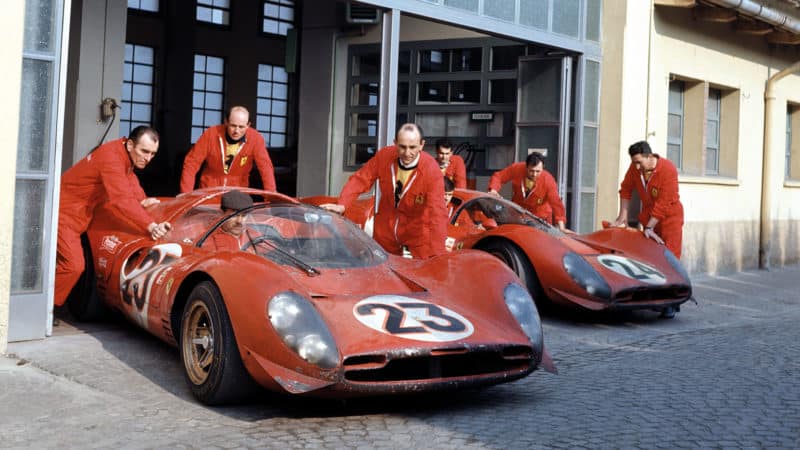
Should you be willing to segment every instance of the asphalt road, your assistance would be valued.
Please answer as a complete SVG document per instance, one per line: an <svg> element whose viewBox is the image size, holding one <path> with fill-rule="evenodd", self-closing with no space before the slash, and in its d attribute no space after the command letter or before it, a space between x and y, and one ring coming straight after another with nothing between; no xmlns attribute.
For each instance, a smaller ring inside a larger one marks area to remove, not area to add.
<svg viewBox="0 0 800 450"><path fill-rule="evenodd" d="M517 382L489 388L431 396L335 401L316 401L269 394L260 395L245 405L211 409L196 402L186 388L176 350L121 322L86 326L62 317L52 337L42 341L9 344L8 357L0 357L0 448L499 448L800 448L800 266L693 279L698 304L687 303L673 320L664 320L649 312L606 315L549 314L544 318L545 340L559 370L558 376L539 371Z"/></svg>

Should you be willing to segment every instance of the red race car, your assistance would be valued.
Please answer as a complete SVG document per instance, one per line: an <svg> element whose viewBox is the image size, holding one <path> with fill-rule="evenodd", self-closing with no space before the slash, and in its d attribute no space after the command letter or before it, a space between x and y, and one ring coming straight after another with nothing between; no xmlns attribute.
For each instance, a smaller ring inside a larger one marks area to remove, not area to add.
<svg viewBox="0 0 800 450"><path fill-rule="evenodd" d="M565 234L512 202L496 196L472 190L456 189L450 204L450 222L448 228L447 248L451 250L479 249L496 256L513 269L537 301L584 308L590 310L612 310L649 309L661 312L662 317L672 318L681 305L692 298L692 286L688 275L678 259L664 246L644 237L642 233L632 228L607 228L588 234ZM344 215L369 232L373 215L373 197L362 197ZM336 201L336 197L310 197L302 200L308 203L319 204Z"/></svg>
<svg viewBox="0 0 800 450"><path fill-rule="evenodd" d="M515 274L496 259L479 252L465 252L419 261L388 255L355 225L339 216L276 193L241 188L256 201L251 208L227 215L220 210L220 198L226 189L214 187L163 200L149 210L158 222L167 220L174 226L164 239L152 241L110 209L99 209L87 234L87 272L66 304L76 317L90 319L109 306L159 338L178 347L192 393L205 404L221 404L243 398L256 383L274 391L322 397L406 393L497 384L522 378L540 366L552 371L556 370L544 349L541 323L532 299ZM241 214L245 216L240 248L210 249L214 232Z"/></svg>

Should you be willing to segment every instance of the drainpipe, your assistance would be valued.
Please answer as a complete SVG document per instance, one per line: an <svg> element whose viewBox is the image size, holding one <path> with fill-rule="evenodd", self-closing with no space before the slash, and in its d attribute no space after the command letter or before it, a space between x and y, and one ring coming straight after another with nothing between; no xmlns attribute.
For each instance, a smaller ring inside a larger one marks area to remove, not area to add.
<svg viewBox="0 0 800 450"><path fill-rule="evenodd" d="M766 83L765 94L765 108L762 171L761 206L759 260L759 268L769 271L770 265L771 239L772 232L771 211L773 192L771 186L772 172L771 161L774 152L771 135L773 116L773 106L775 99L774 86L776 82L790 74L800 71L800 61L782 70L769 78Z"/></svg>

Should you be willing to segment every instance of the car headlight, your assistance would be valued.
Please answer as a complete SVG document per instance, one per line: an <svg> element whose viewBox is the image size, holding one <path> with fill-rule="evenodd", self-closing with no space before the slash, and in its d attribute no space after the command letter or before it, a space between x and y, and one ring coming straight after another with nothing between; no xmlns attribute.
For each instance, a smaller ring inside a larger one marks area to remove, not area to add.
<svg viewBox="0 0 800 450"><path fill-rule="evenodd" d="M273 327L285 344L306 361L322 368L328 369L338 367L340 356L334 340L328 328L316 310L308 300L296 293L287 291L277 294L269 301L267 311L269 319Z"/></svg>
<svg viewBox="0 0 800 450"><path fill-rule="evenodd" d="M563 267L573 280L591 295L605 299L609 299L611 295L611 290L608 284L596 270L582 257L572 252L568 252L563 259Z"/></svg>
<svg viewBox="0 0 800 450"><path fill-rule="evenodd" d="M541 321L536 307L532 298L527 290L518 284L513 283L506 286L504 290L504 299L508 309L518 322L525 333L528 337L536 352L541 354L543 346L543 335Z"/></svg>
<svg viewBox="0 0 800 450"><path fill-rule="evenodd" d="M674 270L680 274L686 281L687 283L690 282L689 274L685 269L680 261L669 249L665 249L664 252L665 257Z"/></svg>

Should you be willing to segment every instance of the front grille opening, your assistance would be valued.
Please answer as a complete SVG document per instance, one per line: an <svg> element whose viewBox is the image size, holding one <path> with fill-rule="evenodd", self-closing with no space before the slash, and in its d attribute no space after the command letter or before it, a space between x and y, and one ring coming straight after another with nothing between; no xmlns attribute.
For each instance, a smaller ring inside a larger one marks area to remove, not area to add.
<svg viewBox="0 0 800 450"><path fill-rule="evenodd" d="M346 358L343 363L344 367L355 366L365 366L384 365L387 360L386 356L382 354L376 355L360 355Z"/></svg>
<svg viewBox="0 0 800 450"><path fill-rule="evenodd" d="M348 381L361 382L382 382L424 380L447 378L468 377L478 375L526 370L532 365L532 350L528 347L518 346L512 348L510 355L505 356L505 349L498 351L472 352L465 354L456 354L432 356L422 356L394 359L381 368L362 370L346 370L345 377ZM528 357L521 359L522 349L526 349Z"/></svg>
<svg viewBox="0 0 800 450"><path fill-rule="evenodd" d="M660 302L667 302L688 299L691 294L691 289L686 286L671 286L673 287L651 288L644 288L624 290L619 292L616 296L616 301L623 303L637 303Z"/></svg>

